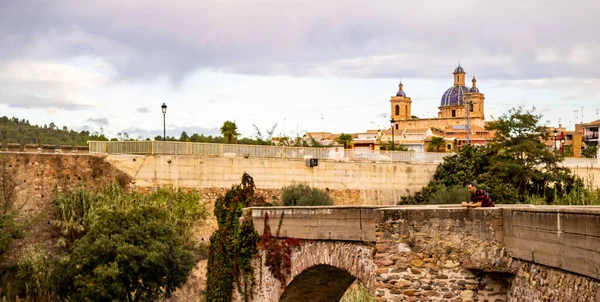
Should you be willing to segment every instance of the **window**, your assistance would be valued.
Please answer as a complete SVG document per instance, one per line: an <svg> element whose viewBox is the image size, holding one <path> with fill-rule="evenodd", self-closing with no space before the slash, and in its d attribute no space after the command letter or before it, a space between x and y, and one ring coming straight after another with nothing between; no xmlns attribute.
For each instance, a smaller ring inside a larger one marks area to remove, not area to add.
<svg viewBox="0 0 600 302"><path fill-rule="evenodd" d="M400 113L399 114L400 109L399 105L396 105L395 108L395 115L399 115Z"/></svg>
<svg viewBox="0 0 600 302"><path fill-rule="evenodd" d="M469 103L469 108L470 112L473 112L473 103Z"/></svg>
<svg viewBox="0 0 600 302"><path fill-rule="evenodd" d="M447 144L447 150L451 150L452 148L451 149L452 145L451 144Z"/></svg>
<svg viewBox="0 0 600 302"><path fill-rule="evenodd" d="M456 117L456 110L452 110L452 117Z"/></svg>
<svg viewBox="0 0 600 302"><path fill-rule="evenodd" d="M395 124L396 131L397 129L398 131L398 126L399 128L398 124Z"/></svg>
<svg viewBox="0 0 600 302"><path fill-rule="evenodd" d="M408 116L409 114L408 109L408 105L405 105L405 115Z"/></svg>

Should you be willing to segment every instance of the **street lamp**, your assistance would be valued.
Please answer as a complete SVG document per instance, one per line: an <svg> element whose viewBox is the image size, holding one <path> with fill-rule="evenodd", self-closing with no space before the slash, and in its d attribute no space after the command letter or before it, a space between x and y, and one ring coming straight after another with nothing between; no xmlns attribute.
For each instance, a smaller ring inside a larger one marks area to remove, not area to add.
<svg viewBox="0 0 600 302"><path fill-rule="evenodd" d="M561 154L565 155L564 154L564 150L565 140L565 136L566 135L562 134L561 141Z"/></svg>
<svg viewBox="0 0 600 302"><path fill-rule="evenodd" d="M554 136L554 152L556 155L557 149L557 136L558 132L556 128L555 128L553 132Z"/></svg>
<svg viewBox="0 0 600 302"><path fill-rule="evenodd" d="M166 141L166 116L167 106L164 102L161 107L162 108L163 118L163 141Z"/></svg>
<svg viewBox="0 0 600 302"><path fill-rule="evenodd" d="M392 150L393 152L395 147L394 140L394 134L395 122L396 122L393 117L392 117L390 121L392 130Z"/></svg>

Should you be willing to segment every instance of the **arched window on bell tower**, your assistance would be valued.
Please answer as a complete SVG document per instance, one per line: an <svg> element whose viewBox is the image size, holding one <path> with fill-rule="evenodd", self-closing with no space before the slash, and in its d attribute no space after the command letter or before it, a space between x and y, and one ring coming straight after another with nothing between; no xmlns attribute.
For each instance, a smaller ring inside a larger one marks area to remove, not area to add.
<svg viewBox="0 0 600 302"><path fill-rule="evenodd" d="M400 109L399 105L396 105L395 108L395 114L396 116L400 115Z"/></svg>

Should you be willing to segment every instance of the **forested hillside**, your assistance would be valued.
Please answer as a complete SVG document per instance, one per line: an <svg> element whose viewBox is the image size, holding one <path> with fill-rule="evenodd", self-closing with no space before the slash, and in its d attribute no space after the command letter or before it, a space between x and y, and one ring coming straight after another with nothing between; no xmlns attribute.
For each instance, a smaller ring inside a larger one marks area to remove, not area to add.
<svg viewBox="0 0 600 302"><path fill-rule="evenodd" d="M69 129L65 126L61 128L53 123L41 126L30 124L28 120L15 118L17 117L9 118L5 116L0 117L0 143L42 144L71 145L87 145L87 140L108 140L102 133L92 133L89 131L77 131Z"/></svg>
<svg viewBox="0 0 600 302"><path fill-rule="evenodd" d="M0 118L0 144L5 143L35 144L48 145L78 145L83 146L87 145L87 141L93 140L100 141L119 141L150 140L151 138L132 137L127 133L118 133L116 137L108 137L101 131L90 132L86 130L80 131L69 129L65 126L61 127L52 122L47 125L33 125L27 120L14 117L11 118L4 116ZM210 143L227 143L228 141L222 136L207 136L195 133L190 135L183 131L179 137L167 136L167 141L197 142ZM262 139L259 135L255 138L236 138L233 143L244 144L270 145L270 138ZM153 138L155 140L163 140L160 135Z"/></svg>

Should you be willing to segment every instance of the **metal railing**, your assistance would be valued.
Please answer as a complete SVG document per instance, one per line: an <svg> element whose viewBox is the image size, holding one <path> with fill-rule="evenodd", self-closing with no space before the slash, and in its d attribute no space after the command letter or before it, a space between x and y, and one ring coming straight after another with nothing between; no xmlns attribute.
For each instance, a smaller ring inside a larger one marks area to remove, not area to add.
<svg viewBox="0 0 600 302"><path fill-rule="evenodd" d="M578 158L566 157L562 163L562 166L567 167L583 167L596 168L600 166L600 159L596 158Z"/></svg>
<svg viewBox="0 0 600 302"><path fill-rule="evenodd" d="M324 148L302 147L275 146L207 143L163 141L89 141L89 154L162 154L185 155L220 156L278 158L296 159L315 158L323 160L356 161L401 162L436 163L442 162L445 156L451 155L451 153L443 153L399 151L344 150L343 147L330 147Z"/></svg>

